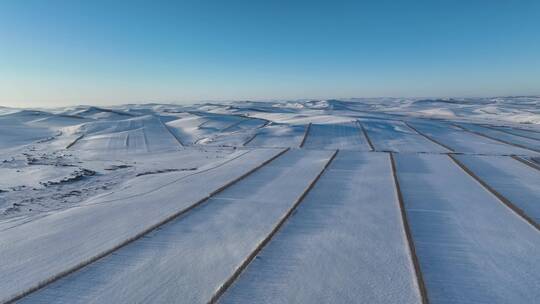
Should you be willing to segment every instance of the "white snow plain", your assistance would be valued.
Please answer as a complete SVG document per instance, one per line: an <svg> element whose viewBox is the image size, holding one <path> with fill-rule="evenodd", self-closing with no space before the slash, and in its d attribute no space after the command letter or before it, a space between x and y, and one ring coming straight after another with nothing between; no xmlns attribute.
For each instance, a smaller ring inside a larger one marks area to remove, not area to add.
<svg viewBox="0 0 540 304"><path fill-rule="evenodd" d="M534 303L540 296L540 233L538 229L540 189L540 96L454 99L372 98L251 102L226 102L189 105L157 104L124 105L107 108L84 106L50 109L19 109L0 107L0 302L45 303L431 303Z"/></svg>

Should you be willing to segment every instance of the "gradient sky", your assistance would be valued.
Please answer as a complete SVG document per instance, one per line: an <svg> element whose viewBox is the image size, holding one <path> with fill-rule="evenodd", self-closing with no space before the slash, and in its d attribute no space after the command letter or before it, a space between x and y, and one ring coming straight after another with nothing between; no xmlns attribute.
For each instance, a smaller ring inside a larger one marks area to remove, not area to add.
<svg viewBox="0 0 540 304"><path fill-rule="evenodd" d="M479 96L540 94L540 0L489 0L361 1L322 1L234 0L152 1L0 0L0 106L48 106L74 104L113 104L133 102L190 102L202 100L327 98L389 96Z"/></svg>

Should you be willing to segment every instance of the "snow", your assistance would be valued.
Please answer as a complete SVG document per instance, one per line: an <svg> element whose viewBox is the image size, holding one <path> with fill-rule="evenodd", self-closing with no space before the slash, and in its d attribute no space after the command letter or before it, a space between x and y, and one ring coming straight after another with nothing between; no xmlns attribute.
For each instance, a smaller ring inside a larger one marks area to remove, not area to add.
<svg viewBox="0 0 540 304"><path fill-rule="evenodd" d="M540 171L534 169L514 159L508 157L492 156L472 156L458 155L457 158L489 185L519 208L523 210L526 214L540 224Z"/></svg>
<svg viewBox="0 0 540 304"><path fill-rule="evenodd" d="M173 222L121 249L116 254L105 257L84 270L59 281L25 299L29 303L79 303L134 302L149 301L163 303L171 303L180 299L187 303L207 303L215 292L270 231L321 170L332 154L328 152L295 150L289 152L230 188L216 195L205 204L179 220ZM139 279L134 279L141 270L146 274Z"/></svg>
<svg viewBox="0 0 540 304"><path fill-rule="evenodd" d="M520 129L503 126L490 126L493 128L515 135L533 139L540 140L540 132L535 132L533 131Z"/></svg>
<svg viewBox="0 0 540 304"><path fill-rule="evenodd" d="M272 125L264 128L257 132L255 136L246 146L253 147L298 147L301 143L306 131L306 125L289 125L280 124L276 125Z"/></svg>
<svg viewBox="0 0 540 304"><path fill-rule="evenodd" d="M540 255L540 235L537 230L500 202L444 155L412 154L400 154L396 156L398 176L416 250L425 282L430 303L534 303L540 296Z"/></svg>
<svg viewBox="0 0 540 304"><path fill-rule="evenodd" d="M37 140L46 138L55 135L54 131L50 129L32 125L32 121L48 116L46 113L34 111L21 111L0 116L0 149L10 148L27 144Z"/></svg>
<svg viewBox="0 0 540 304"><path fill-rule="evenodd" d="M536 140L517 136L513 135L493 129L474 124L467 124L462 123L458 124L463 127L467 130L469 130L483 134L489 137L520 146L531 150L540 152L540 140Z"/></svg>
<svg viewBox="0 0 540 304"><path fill-rule="evenodd" d="M44 187L44 183L54 182L58 182L63 179L72 175L78 171L76 167L57 167L42 165L35 165L22 168L0 168L0 189L16 188L21 186L38 188L36 187Z"/></svg>
<svg viewBox="0 0 540 304"><path fill-rule="evenodd" d="M456 127L446 123L424 122L409 122L414 128L441 143L452 148L457 152L488 154L496 155L499 154L509 155L513 154L522 155L536 155L537 153L529 150L513 146L506 144L462 130Z"/></svg>
<svg viewBox="0 0 540 304"><path fill-rule="evenodd" d="M86 124L78 132L85 135L73 145L72 149L80 150L84 153L92 153L96 154L113 152L118 154L148 152L165 151L175 150L181 145L162 122L155 116L143 116L112 122L102 122Z"/></svg>
<svg viewBox="0 0 540 304"><path fill-rule="evenodd" d="M217 133L229 131L230 132L246 121L251 121L250 119L239 116L231 115L206 114L198 113L196 114L191 114L190 116L171 121L166 123L173 133L180 138L183 143L194 144L204 139L208 142L207 138Z"/></svg>
<svg viewBox="0 0 540 304"><path fill-rule="evenodd" d="M132 179L139 181L136 175L169 169L181 171L194 169L235 156L234 149L201 148L187 148L180 153L176 151L140 154L101 154L97 157L80 158L64 152L48 154L28 151L25 155L19 155L0 163L0 190L8 192L0 192L0 226L2 218L37 216L43 212L64 209L83 204L98 195L116 191L132 183ZM86 170L94 171L94 176L86 174L76 181L71 178Z"/></svg>
<svg viewBox="0 0 540 304"><path fill-rule="evenodd" d="M540 124L540 96L509 96L507 97L467 98L354 98L349 100L362 104L362 110L366 110L410 116L447 119L465 118L490 123L497 122L508 123L531 124Z"/></svg>
<svg viewBox="0 0 540 304"><path fill-rule="evenodd" d="M206 145L217 146L242 146L252 138L260 128L262 128L267 125L266 121L258 119L244 119L235 124L230 126L211 137L200 141L197 143Z"/></svg>
<svg viewBox="0 0 540 304"><path fill-rule="evenodd" d="M441 153L448 152L448 150L430 141L417 133L402 122L399 122L387 120L361 120L360 122L364 127L376 150L381 151L408 152L430 152Z"/></svg>
<svg viewBox="0 0 540 304"><path fill-rule="evenodd" d="M315 149L344 149L364 151L369 151L370 149L366 139L363 135L361 129L356 121L353 122L336 124L312 124L307 133L307 137L303 146L306 148Z"/></svg>
<svg viewBox="0 0 540 304"><path fill-rule="evenodd" d="M417 303L421 303L413 267L408 252L407 242L402 227L398 202L394 186L388 154L362 153L341 151L317 184L316 188L310 192L295 214L257 258L223 298L222 303Z"/></svg>
<svg viewBox="0 0 540 304"><path fill-rule="evenodd" d="M136 236L147 229L205 198L213 191L230 181L238 177L278 152L274 150L259 150L246 153L241 156L242 161L235 160L197 172L183 171L160 180L166 184L159 183L160 175L151 175L142 183L107 196L102 196L82 206L48 214L34 221L17 226L13 226L0 232L0 261L0 271L4 280L0 287L0 302L21 293L62 272L67 271Z"/></svg>
<svg viewBox="0 0 540 304"><path fill-rule="evenodd" d="M108 107L82 106L47 109L0 108L0 303L41 286L20 300L31 302L180 302L206 302L220 290L221 302L311 303L316 302L422 303L392 178L388 151L394 152L416 254L424 277L429 303L531 303L539 297L539 230L492 195L450 159L449 153L534 221L539 221L540 171L513 158L515 154L537 165L540 156L540 96L479 98L361 98L313 100L214 102L188 105L170 104L131 104ZM325 165L338 148L340 152L284 224L274 231ZM263 164L256 172L240 179Z"/></svg>

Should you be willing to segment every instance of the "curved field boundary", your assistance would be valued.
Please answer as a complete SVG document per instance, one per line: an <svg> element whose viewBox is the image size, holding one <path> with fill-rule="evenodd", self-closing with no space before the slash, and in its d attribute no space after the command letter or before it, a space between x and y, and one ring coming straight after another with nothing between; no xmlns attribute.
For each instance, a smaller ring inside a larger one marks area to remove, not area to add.
<svg viewBox="0 0 540 304"><path fill-rule="evenodd" d="M514 204L508 199L489 185L473 172L454 156L450 154L447 155L465 172L484 187L485 189L496 197L497 197L499 201L505 205L515 213L522 218L532 226L540 231L540 224L537 223L530 217L520 208Z"/></svg>
<svg viewBox="0 0 540 304"><path fill-rule="evenodd" d="M14 303L24 297L38 290L43 288L52 283L77 271L94 262L143 237L149 233L189 212L201 205L220 192L242 180L259 169L263 167L287 152L289 150L288 147L250 170L242 175L228 182L211 193L188 207L173 214L161 221L153 225L113 247L86 260L71 268L61 272L53 276L48 279L44 280L20 293L8 299L3 303Z"/></svg>
<svg viewBox="0 0 540 304"><path fill-rule="evenodd" d="M452 148L436 140L429 136L428 136L422 132L421 132L416 128L411 125L407 122L406 121L402 121L406 126L418 134L430 141L450 151L450 152L454 152L456 151Z"/></svg>
<svg viewBox="0 0 540 304"><path fill-rule="evenodd" d="M397 168L393 152L389 153L391 163L391 167L397 195L400 210L403 226L407 241L411 259L414 269L420 294L423 304L429 304L426 286L420 266L419 260L416 251L410 228L408 219L407 214L405 209L403 197L397 174Z"/></svg>
<svg viewBox="0 0 540 304"><path fill-rule="evenodd" d="M299 146L301 148L303 147L308 136L311 128L312 123L309 123L305 131L304 136Z"/></svg>
<svg viewBox="0 0 540 304"><path fill-rule="evenodd" d="M476 131L470 130L466 128L456 124L452 123L452 125L466 132L467 132L480 136L505 144L524 149L529 150L535 152L539 152L540 154L540 149L537 149L514 143L499 139Z"/></svg>
<svg viewBox="0 0 540 304"><path fill-rule="evenodd" d="M357 122L359 125L362 131L363 135L365 138L371 150L372 151L376 151L376 150L370 138L369 137L365 128L361 122L357 120Z"/></svg>
<svg viewBox="0 0 540 304"><path fill-rule="evenodd" d="M280 220L268 235L268 236L263 239L255 249L244 261L215 293L208 303L212 304L217 303L219 299L227 290L260 252L271 240L283 225L291 216L309 192L314 186L331 163L335 158L339 150L336 150L329 159L316 177L311 182L299 197L293 205Z"/></svg>

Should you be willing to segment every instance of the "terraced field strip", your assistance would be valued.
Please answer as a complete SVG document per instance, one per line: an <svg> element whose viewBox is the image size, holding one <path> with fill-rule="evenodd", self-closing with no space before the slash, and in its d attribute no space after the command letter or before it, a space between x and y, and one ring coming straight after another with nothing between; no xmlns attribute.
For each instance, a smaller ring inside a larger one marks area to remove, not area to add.
<svg viewBox="0 0 540 304"><path fill-rule="evenodd" d="M129 152L148 152L146 142L145 143L143 128L134 129L134 130L118 132L100 135L85 136L85 138L80 141L79 150L92 151L99 151L103 153L116 153L121 154Z"/></svg>
<svg viewBox="0 0 540 304"><path fill-rule="evenodd" d="M365 153L341 150L294 213L255 258L220 299L221 303L422 303L408 249L407 240L403 232L403 224L396 192L393 184L391 164L387 154L381 153Z"/></svg>
<svg viewBox="0 0 540 304"><path fill-rule="evenodd" d="M195 127L200 130L205 129L211 130L212 133L222 133L234 128L242 123L247 121L246 117L239 115L218 114L200 113L195 113L191 112L189 113L200 117L199 124Z"/></svg>
<svg viewBox="0 0 540 304"><path fill-rule="evenodd" d="M239 120L238 121L231 124L220 130L220 132L226 132L239 125L245 122L245 118L241 116L238 116L243 118Z"/></svg>
<svg viewBox="0 0 540 304"><path fill-rule="evenodd" d="M244 145L251 147L266 147L270 148L289 147L299 147L305 137L308 125L294 125L276 124L272 124L258 130Z"/></svg>
<svg viewBox="0 0 540 304"><path fill-rule="evenodd" d="M527 155L532 154L530 150L525 149L510 145L470 132L465 131L449 123L445 122L421 121L417 120L417 121L406 123L411 127L439 143L444 143L445 147L452 148L453 152L461 153L485 154L490 155Z"/></svg>
<svg viewBox="0 0 540 304"><path fill-rule="evenodd" d="M158 119L161 124L173 137L180 145L181 146L185 146L180 137L172 131L168 125L164 123L163 122L159 116Z"/></svg>
<svg viewBox="0 0 540 304"><path fill-rule="evenodd" d="M285 152L273 150L253 150L242 154L229 161L225 161L216 166L195 173L183 172L171 175L169 179L178 177L171 182L156 189L154 183L149 184L155 188L133 196L133 189L126 189L125 194L116 194L117 199L101 202L99 199L94 203L56 213L0 233L0 271L3 280L0 286L0 303L17 300L83 268L135 241L139 240L157 228L188 212L230 186L264 166ZM146 189L143 178L140 191Z"/></svg>
<svg viewBox="0 0 540 304"><path fill-rule="evenodd" d="M409 221L404 202L403 195L397 173L396 161L393 153L389 153L393 178L396 191L396 194L399 206L401 217L410 255L414 269L417 282L423 304L428 304L429 302L423 274L421 269L413 238L411 233L411 229Z"/></svg>
<svg viewBox="0 0 540 304"><path fill-rule="evenodd" d="M450 155L453 161L457 163L460 167L483 186L503 203L538 230L540 230L540 188L540 173L529 168L509 157L456 156Z"/></svg>
<svg viewBox="0 0 540 304"><path fill-rule="evenodd" d="M521 137L534 140L540 140L540 133L539 133L532 131L527 131L525 130L506 127L498 126L494 126L482 124L483 127L495 130L506 133L512 135Z"/></svg>
<svg viewBox="0 0 540 304"><path fill-rule="evenodd" d="M427 135L416 128L409 123L405 121L403 121L404 124L411 129L428 140L442 147L451 152L455 152L456 151L452 148Z"/></svg>
<svg viewBox="0 0 540 304"><path fill-rule="evenodd" d="M338 149L343 150L370 151L370 147L365 137L361 135L362 132L359 125L356 121L350 121L350 122L326 124L311 124L309 133L302 146L309 149L329 149L333 150Z"/></svg>
<svg viewBox="0 0 540 304"><path fill-rule="evenodd" d="M540 235L536 229L503 204L492 194L445 155L427 154L407 154L402 153L394 155L396 163L396 170L403 197L403 201L415 247L430 303L534 303L540 296L538 285L540 279Z"/></svg>
<svg viewBox="0 0 540 304"><path fill-rule="evenodd" d="M211 197L208 201L182 216L164 225L113 253L22 299L21 303L86 303L91 300L95 302L126 303L154 302L159 303L208 303L238 271L261 245L301 199L324 169L333 155L334 151L291 150L245 178Z"/></svg>
<svg viewBox="0 0 540 304"><path fill-rule="evenodd" d="M183 144L179 140L167 126L162 122L160 118L154 115L151 120L144 120L144 127L142 130L147 146L148 151L160 151L169 150L177 148L179 144L181 145Z"/></svg>
<svg viewBox="0 0 540 304"><path fill-rule="evenodd" d="M366 119L361 122L367 134L370 136L371 140L378 151L389 152L411 152L446 153L451 152L438 144L434 144L432 140L427 140L425 136L420 135L416 132L400 121L395 121L376 119Z"/></svg>
<svg viewBox="0 0 540 304"><path fill-rule="evenodd" d="M497 141L502 143L520 148L529 150L535 152L540 152L540 141L522 138L517 137L513 135L509 135L503 132L497 130L489 129L483 127L470 124L461 124L453 123L453 125L462 130Z"/></svg>
<svg viewBox="0 0 540 304"><path fill-rule="evenodd" d="M271 123L271 121L267 119L258 117L252 117L248 115L240 114L235 114L229 113L227 114L221 114L223 115L227 115L227 116L240 118L241 119L237 122L232 124L221 130L221 132L225 132L239 125L239 124L243 124L250 121L264 121L261 125L256 128L262 128L266 126Z"/></svg>
<svg viewBox="0 0 540 304"><path fill-rule="evenodd" d="M287 221L302 202L304 198L313 187L330 164L337 155L338 151L336 150L331 156L317 176L313 179L307 187L288 210L285 214L274 227L270 233L264 238L244 261L218 290L212 297L209 303L216 303L219 299L253 260L268 243L283 225Z"/></svg>

